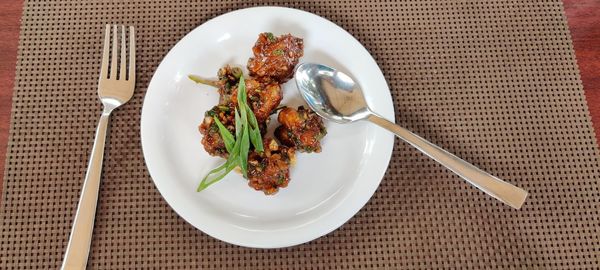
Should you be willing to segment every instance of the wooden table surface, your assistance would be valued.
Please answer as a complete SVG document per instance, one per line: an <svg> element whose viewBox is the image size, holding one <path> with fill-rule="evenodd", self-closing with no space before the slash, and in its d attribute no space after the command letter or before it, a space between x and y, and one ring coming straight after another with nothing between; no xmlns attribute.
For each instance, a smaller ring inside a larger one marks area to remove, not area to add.
<svg viewBox="0 0 600 270"><path fill-rule="evenodd" d="M564 6L570 30L585 92L597 139L600 140L600 22L600 0L563 0ZM10 122L11 100L13 92L20 22L23 0L1 0L0 5L0 37L0 161L0 183L3 182L5 160ZM2 185L0 185L0 195L2 190Z"/></svg>

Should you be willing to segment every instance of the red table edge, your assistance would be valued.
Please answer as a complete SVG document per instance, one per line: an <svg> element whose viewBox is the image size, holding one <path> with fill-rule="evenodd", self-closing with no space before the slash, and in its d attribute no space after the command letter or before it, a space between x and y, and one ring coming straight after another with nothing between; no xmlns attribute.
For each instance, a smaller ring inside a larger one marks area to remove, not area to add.
<svg viewBox="0 0 600 270"><path fill-rule="evenodd" d="M6 158L10 125L12 102L12 98L14 86L15 74L20 28L20 21L22 14L23 0L16 0L12 1L0 1L0 18L4 18L0 22L0 36L3 36L0 40L0 134L0 196L1 198L4 184L3 182L5 171L4 171L7 160Z"/></svg>
<svg viewBox="0 0 600 270"><path fill-rule="evenodd" d="M562 0L569 27L585 93L596 136L597 142L600 141L600 78L596 72L600 70L600 21L600 16L596 13L600 8L600 1L590 0ZM23 4L23 0L14 0L12 1L0 1L0 17L4 19L0 21L0 44L0 158L0 173L0 197L2 192L8 142L16 63L20 26Z"/></svg>

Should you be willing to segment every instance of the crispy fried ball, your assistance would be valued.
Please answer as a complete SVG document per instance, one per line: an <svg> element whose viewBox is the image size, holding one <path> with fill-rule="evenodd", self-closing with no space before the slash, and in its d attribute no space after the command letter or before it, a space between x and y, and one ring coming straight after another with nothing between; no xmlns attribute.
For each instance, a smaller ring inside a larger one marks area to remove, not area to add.
<svg viewBox="0 0 600 270"><path fill-rule="evenodd" d="M317 114L310 110L300 106L297 110L289 107L283 109L279 112L278 121L282 124L275 131L275 137L283 144L290 147L295 147L298 151L305 152L320 152L321 150L320 140L327 134L326 130L322 120Z"/></svg>
<svg viewBox="0 0 600 270"><path fill-rule="evenodd" d="M264 138L264 151L260 153L253 151L249 154L248 163L248 175L249 185L256 190L262 191L267 195L275 194L279 189L287 186L290 180L290 166L295 163L295 148L278 144L277 141L272 138Z"/></svg>
<svg viewBox="0 0 600 270"><path fill-rule="evenodd" d="M303 40L289 34L276 37L271 33L261 33L258 38L253 48L253 57L249 59L247 66L251 76L257 77L260 80L270 80L281 84L286 82L292 77L295 66L299 63L299 58L303 56Z"/></svg>

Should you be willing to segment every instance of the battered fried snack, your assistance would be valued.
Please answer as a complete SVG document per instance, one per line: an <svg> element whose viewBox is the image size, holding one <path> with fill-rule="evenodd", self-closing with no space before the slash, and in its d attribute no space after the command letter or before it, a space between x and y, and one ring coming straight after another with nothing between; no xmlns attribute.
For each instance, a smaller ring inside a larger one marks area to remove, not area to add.
<svg viewBox="0 0 600 270"><path fill-rule="evenodd" d="M275 131L275 137L283 144L289 147L294 147L303 152L321 152L320 140L327 134L326 130L322 120L317 114L310 110L300 106L297 110L287 107L281 110L278 116L278 121L282 124Z"/></svg>
<svg viewBox="0 0 600 270"><path fill-rule="evenodd" d="M290 175L289 173L290 167L295 161L295 149L278 144L273 138L265 138L263 142L265 146L263 153L258 153L253 151L249 154L248 163L248 185L256 190L263 191L266 195L270 195L276 193L280 187L282 188L287 186L290 180Z"/></svg>
<svg viewBox="0 0 600 270"><path fill-rule="evenodd" d="M303 40L289 34L276 37L271 33L261 33L252 49L253 53L253 57L249 59L247 66L251 76L256 77L262 81L273 81L281 84L286 82L292 77L295 66L299 63L299 58L303 56Z"/></svg>

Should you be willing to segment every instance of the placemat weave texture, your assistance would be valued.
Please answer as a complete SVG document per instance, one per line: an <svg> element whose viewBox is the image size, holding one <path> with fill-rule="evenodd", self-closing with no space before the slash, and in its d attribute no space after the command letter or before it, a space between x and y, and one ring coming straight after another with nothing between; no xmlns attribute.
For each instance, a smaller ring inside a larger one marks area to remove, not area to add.
<svg viewBox="0 0 600 270"><path fill-rule="evenodd" d="M85 1L26 1L23 15L2 206L0 269L58 269L65 249L101 107L96 92L104 25L111 23L137 26L138 84L133 100L114 113L105 160L103 180L89 265L89 269L180 268L302 269L499 268L600 268L600 154L593 133L561 1L519 1L253 1L107 1L93 0ZM397 141L386 176L373 198L354 218L335 232L309 243L286 249L265 250L236 247L211 238L180 219L162 199L145 168L139 136L140 109L149 80L162 58L179 39L198 25L225 12L256 5L278 5L299 8L326 17L352 33L375 57L391 87L396 110L397 122L497 176L528 190L530 195L522 210L516 211L488 197L404 143Z"/></svg>

